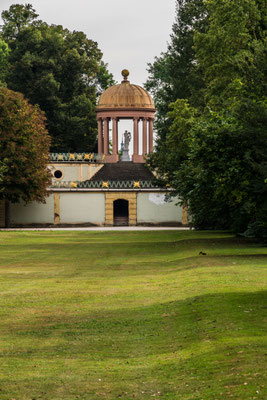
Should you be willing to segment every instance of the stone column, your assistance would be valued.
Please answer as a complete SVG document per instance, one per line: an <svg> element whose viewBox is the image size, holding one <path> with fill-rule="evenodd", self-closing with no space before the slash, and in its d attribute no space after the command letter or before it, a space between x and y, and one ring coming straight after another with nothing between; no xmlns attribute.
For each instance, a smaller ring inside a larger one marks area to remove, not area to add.
<svg viewBox="0 0 267 400"><path fill-rule="evenodd" d="M143 156L145 156L147 152L147 118L143 118Z"/></svg>
<svg viewBox="0 0 267 400"><path fill-rule="evenodd" d="M98 153L101 154L103 153L103 127L102 120L100 117L98 120Z"/></svg>
<svg viewBox="0 0 267 400"><path fill-rule="evenodd" d="M133 155L136 156L138 155L139 151L139 135L138 122L138 118L135 117L134 120L134 139L133 144L134 148Z"/></svg>
<svg viewBox="0 0 267 400"><path fill-rule="evenodd" d="M139 119L140 118L136 117L134 119L134 150L132 158L132 161L136 163L141 163L145 162L143 156L144 155L139 155L139 134L138 123Z"/></svg>
<svg viewBox="0 0 267 400"><path fill-rule="evenodd" d="M109 149L109 142L107 145L107 153L105 153L105 158L106 162L111 163L115 163L119 161L118 148L118 118L114 117L112 117L112 154L110 154L108 153ZM107 137L109 138L109 133L107 133ZM108 126L107 128L107 132L109 132Z"/></svg>
<svg viewBox="0 0 267 400"><path fill-rule="evenodd" d="M107 155L109 154L109 120L108 118L104 118L104 154Z"/></svg>
<svg viewBox="0 0 267 400"><path fill-rule="evenodd" d="M153 151L153 119L151 118L149 118L149 153L152 153Z"/></svg>
<svg viewBox="0 0 267 400"><path fill-rule="evenodd" d="M117 155L118 153L118 122L117 118L112 118L112 153L113 155Z"/></svg>

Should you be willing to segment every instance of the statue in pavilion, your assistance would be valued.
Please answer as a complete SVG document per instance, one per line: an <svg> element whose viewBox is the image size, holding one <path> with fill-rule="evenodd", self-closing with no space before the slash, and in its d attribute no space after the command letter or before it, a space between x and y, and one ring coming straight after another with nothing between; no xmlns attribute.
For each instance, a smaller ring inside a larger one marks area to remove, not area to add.
<svg viewBox="0 0 267 400"><path fill-rule="evenodd" d="M124 150L129 150L129 145L131 138L131 133L126 130L124 133Z"/></svg>
<svg viewBox="0 0 267 400"><path fill-rule="evenodd" d="M122 148L122 152L123 150L121 161L130 161L129 150L129 145L131 138L131 133L126 130L124 133L124 138Z"/></svg>

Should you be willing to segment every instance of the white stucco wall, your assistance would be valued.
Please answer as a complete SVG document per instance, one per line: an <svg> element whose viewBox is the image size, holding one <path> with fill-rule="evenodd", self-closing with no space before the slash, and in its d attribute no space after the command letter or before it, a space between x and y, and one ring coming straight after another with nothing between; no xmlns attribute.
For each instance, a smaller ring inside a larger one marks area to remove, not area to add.
<svg viewBox="0 0 267 400"><path fill-rule="evenodd" d="M137 193L137 223L154 223L152 224L168 222L178 223L182 223L182 207L176 205L178 198L172 198L171 201L165 202L165 193L158 193Z"/></svg>
<svg viewBox="0 0 267 400"><path fill-rule="evenodd" d="M52 194L46 198L46 202L45 204L34 202L30 203L26 205L23 203L15 204L11 204L10 207L11 224L52 224L54 220L54 195Z"/></svg>
<svg viewBox="0 0 267 400"><path fill-rule="evenodd" d="M60 223L66 223L70 224L83 223L104 224L105 220L105 193L79 192L73 192L69 193L61 192L60 195Z"/></svg>
<svg viewBox="0 0 267 400"><path fill-rule="evenodd" d="M64 164L64 163L56 163L48 165L51 172L52 176L55 181L84 181L89 179L99 170L103 167L103 164L96 164L68 163ZM60 170L63 174L61 178L59 179L54 178L54 173L56 170Z"/></svg>
<svg viewBox="0 0 267 400"><path fill-rule="evenodd" d="M98 225L104 225L105 221L105 193L83 192L71 191L73 192L56 192L59 197L59 211L61 224L81 224L90 223ZM165 194L160 192L149 193L139 192L137 195L137 223L149 223L153 224L164 223L182 223L182 207L174 205L177 201L176 197L169 202L164 202ZM54 192L46 200L46 204L34 202L27 205L22 204L11 204L11 224L54 224Z"/></svg>

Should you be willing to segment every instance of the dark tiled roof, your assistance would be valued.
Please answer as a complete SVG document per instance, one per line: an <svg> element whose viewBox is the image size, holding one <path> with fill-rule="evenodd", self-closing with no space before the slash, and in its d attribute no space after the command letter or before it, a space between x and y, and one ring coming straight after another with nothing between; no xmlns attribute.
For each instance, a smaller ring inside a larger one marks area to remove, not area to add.
<svg viewBox="0 0 267 400"><path fill-rule="evenodd" d="M145 165L141 163L125 162L120 162L118 163L106 163L91 179L91 181L149 181L154 180L154 175L149 171Z"/></svg>

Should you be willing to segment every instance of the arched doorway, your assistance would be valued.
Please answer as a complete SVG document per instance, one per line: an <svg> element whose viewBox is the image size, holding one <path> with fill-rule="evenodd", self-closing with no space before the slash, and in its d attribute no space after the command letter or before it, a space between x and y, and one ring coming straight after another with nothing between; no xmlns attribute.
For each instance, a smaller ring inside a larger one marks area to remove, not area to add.
<svg viewBox="0 0 267 400"><path fill-rule="evenodd" d="M128 226L129 224L129 200L119 199L113 202L113 216L114 226Z"/></svg>

